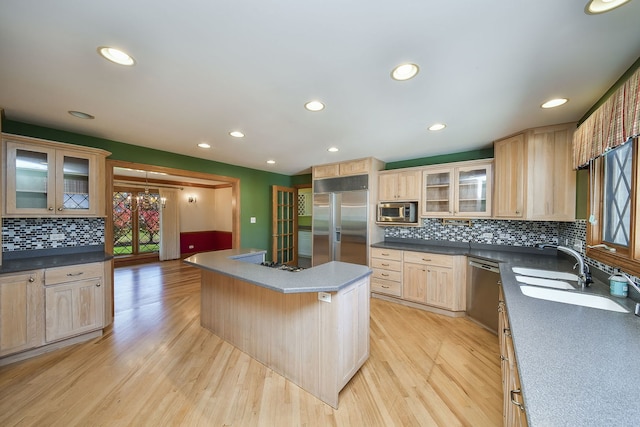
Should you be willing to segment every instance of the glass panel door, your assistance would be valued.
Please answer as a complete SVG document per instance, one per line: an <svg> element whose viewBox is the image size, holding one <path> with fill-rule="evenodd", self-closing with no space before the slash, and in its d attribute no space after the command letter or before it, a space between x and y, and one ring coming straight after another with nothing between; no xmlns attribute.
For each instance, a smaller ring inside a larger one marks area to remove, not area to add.
<svg viewBox="0 0 640 427"><path fill-rule="evenodd" d="M458 212L463 213L478 213L487 212L487 169L484 167L473 169L460 169L458 172Z"/></svg>
<svg viewBox="0 0 640 427"><path fill-rule="evenodd" d="M452 200L451 199L452 188L451 177L451 172L448 168L447 170L429 171L425 171L425 192L423 213L428 214L441 213L450 214L452 210L451 207Z"/></svg>
<svg viewBox="0 0 640 427"><path fill-rule="evenodd" d="M49 192L54 191L49 182L50 174L50 165L51 159L49 153L45 152L38 152L21 149L16 149L15 166L15 209L48 209Z"/></svg>
<svg viewBox="0 0 640 427"><path fill-rule="evenodd" d="M63 206L64 210L87 210L90 208L89 197L89 159L73 157L65 155L63 158Z"/></svg>

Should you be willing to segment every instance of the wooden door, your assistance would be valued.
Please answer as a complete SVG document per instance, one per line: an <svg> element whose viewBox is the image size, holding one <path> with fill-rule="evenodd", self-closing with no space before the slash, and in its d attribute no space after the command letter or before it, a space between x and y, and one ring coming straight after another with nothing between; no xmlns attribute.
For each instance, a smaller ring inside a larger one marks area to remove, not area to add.
<svg viewBox="0 0 640 427"><path fill-rule="evenodd" d="M524 214L524 196L526 167L525 166L525 143L523 134L519 134L510 138L495 142L494 147L494 159L495 163L494 178L494 216L502 218L522 218Z"/></svg>
<svg viewBox="0 0 640 427"><path fill-rule="evenodd" d="M423 303L427 303L426 291L427 293L427 267L422 264L405 263L404 262L403 279L403 298L411 301Z"/></svg>
<svg viewBox="0 0 640 427"><path fill-rule="evenodd" d="M44 312L42 290L41 270L10 275L4 275L0 277L0 356L35 347L43 343L43 322L42 313Z"/></svg>
<svg viewBox="0 0 640 427"><path fill-rule="evenodd" d="M298 229L298 198L297 189L280 186L272 186L272 261L280 263L294 265L298 263L297 235Z"/></svg>
<svg viewBox="0 0 640 427"><path fill-rule="evenodd" d="M430 265L426 267L427 271L426 275L427 279L426 303L432 305L450 309L452 309L453 303L453 280L452 269L439 267Z"/></svg>

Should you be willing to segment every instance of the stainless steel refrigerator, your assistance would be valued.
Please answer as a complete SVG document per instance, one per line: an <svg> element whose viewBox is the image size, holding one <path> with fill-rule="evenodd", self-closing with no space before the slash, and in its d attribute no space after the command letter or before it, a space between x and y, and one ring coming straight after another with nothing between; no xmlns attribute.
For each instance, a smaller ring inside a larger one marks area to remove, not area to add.
<svg viewBox="0 0 640 427"><path fill-rule="evenodd" d="M368 197L368 175L340 178L332 178L314 181L313 210L313 239L312 262L313 266L319 265L332 261L340 261L358 264L367 265L368 243L367 239Z"/></svg>

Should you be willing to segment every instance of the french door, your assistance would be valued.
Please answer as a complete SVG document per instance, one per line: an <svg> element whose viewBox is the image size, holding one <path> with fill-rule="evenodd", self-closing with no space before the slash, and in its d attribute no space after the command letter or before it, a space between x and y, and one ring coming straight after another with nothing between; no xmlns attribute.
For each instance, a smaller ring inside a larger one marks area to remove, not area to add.
<svg viewBox="0 0 640 427"><path fill-rule="evenodd" d="M298 261L297 238L298 222L298 198L297 189L293 188L278 186L272 186L272 255L273 261L284 264L297 265Z"/></svg>
<svg viewBox="0 0 640 427"><path fill-rule="evenodd" d="M142 191L138 188L115 187L113 194L113 252L116 256L120 255L137 256L158 253L161 237L159 195L157 190Z"/></svg>

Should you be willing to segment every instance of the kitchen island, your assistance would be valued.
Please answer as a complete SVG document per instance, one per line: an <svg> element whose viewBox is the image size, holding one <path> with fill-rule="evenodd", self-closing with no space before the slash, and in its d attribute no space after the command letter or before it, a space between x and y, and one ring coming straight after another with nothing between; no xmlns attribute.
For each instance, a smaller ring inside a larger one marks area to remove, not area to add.
<svg viewBox="0 0 640 427"><path fill-rule="evenodd" d="M371 270L365 266L339 262L332 262L297 272L291 272L268 268L259 264L263 251L252 249L232 249L192 255L184 262L202 269L201 288L201 325L334 408L338 408L338 394L369 357L369 295Z"/></svg>

